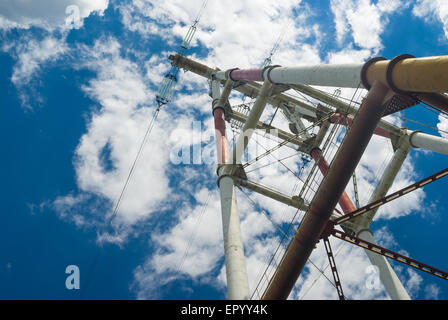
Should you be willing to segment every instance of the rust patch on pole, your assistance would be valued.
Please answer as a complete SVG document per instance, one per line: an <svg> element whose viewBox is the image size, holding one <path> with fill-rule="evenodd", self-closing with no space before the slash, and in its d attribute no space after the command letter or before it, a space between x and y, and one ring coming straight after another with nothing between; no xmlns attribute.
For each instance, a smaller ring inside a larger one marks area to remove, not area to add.
<svg viewBox="0 0 448 320"><path fill-rule="evenodd" d="M320 170L324 176L326 175L330 167L328 163L325 159L323 155L321 150L318 148L314 148L310 153L313 158L317 163ZM341 196L338 202L342 209L345 214L352 212L356 210L356 208L345 191L344 191Z"/></svg>
<svg viewBox="0 0 448 320"><path fill-rule="evenodd" d="M354 171L376 127L384 112L384 100L389 91L388 87L375 80L368 95L364 101L330 167L312 201L304 219L290 243L281 261L262 298L266 300L281 299L286 299L290 293L329 220L331 215Z"/></svg>
<svg viewBox="0 0 448 320"><path fill-rule="evenodd" d="M367 69L365 77L367 84L371 84L376 80L389 85L392 89L394 88L399 91L407 92L430 93L440 93L448 90L448 56L443 56L420 58L413 58L409 55L401 55L391 60L374 61Z"/></svg>
<svg viewBox="0 0 448 320"><path fill-rule="evenodd" d="M437 93L420 93L416 96L421 100L444 112L448 113L448 98L446 95Z"/></svg>
<svg viewBox="0 0 448 320"><path fill-rule="evenodd" d="M350 127L353 121L353 116L349 115L342 115L338 113L334 113L329 119L330 123L338 123L345 126ZM391 134L386 130L382 128L378 127L374 130L374 134L387 138L390 138Z"/></svg>
<svg viewBox="0 0 448 320"><path fill-rule="evenodd" d="M226 136L226 126L224 118L224 111L220 108L216 108L213 114L214 116L215 133L216 145L217 149L218 165L225 164L229 156L229 148Z"/></svg>

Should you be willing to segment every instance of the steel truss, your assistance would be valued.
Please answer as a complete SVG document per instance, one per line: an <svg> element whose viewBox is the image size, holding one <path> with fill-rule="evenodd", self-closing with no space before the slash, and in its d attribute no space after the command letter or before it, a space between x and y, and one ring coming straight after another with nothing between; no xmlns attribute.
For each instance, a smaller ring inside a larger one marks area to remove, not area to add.
<svg viewBox="0 0 448 320"><path fill-rule="evenodd" d="M339 217L333 215L334 207L338 200L338 192L343 190L351 177L356 188L356 177L352 175L359 159L353 161L349 159L355 154L360 157L372 134L377 134L390 139L395 150L400 148L403 139L413 148L424 148L444 154L448 154L448 140L414 131L399 128L381 119L384 115L408 108L423 100L434 105L441 110L448 110L448 98L436 92L441 88L448 90L443 82L426 82L420 79L431 80L431 72L443 75L438 69L432 66L407 87L408 83L401 78L391 78L392 70L403 73L410 68L419 67L434 61L415 59L409 56L400 56L390 61L383 59L373 59L364 65L338 66L318 66L319 73L311 68L280 68L274 66L256 70L243 70L233 69L226 71L216 70L178 54L170 57L174 66L210 79L216 85L225 85L225 90L236 90L251 98L257 98L258 108L254 107L248 114L243 114L231 108L226 98L215 105L216 97L213 106L215 121L222 116L226 121L235 120L243 130L250 128L268 131L274 129L271 125L258 121L266 103L271 104L276 110L282 109L287 117L295 123L294 134L279 130L279 136L283 141L277 146L245 164L234 165L240 160L241 153L234 149L229 162L220 162L219 175L221 181L232 179L235 185L241 186L307 212L305 221L301 225L292 239L280 264L263 295L263 299L281 299L287 297L317 241L323 238L339 299L345 298L328 238L331 235L378 254L447 280L448 274L442 271L387 249L349 233L334 229L337 224L344 228L354 223L358 230L365 230L368 226L357 226L354 218L369 212L372 216L378 207L448 175L447 169L392 194L382 197L388 190L398 170L391 170L390 176L385 179L383 190L377 193L381 199L372 199L370 204ZM356 128L357 133L351 133L351 142L347 143L347 136L344 140L337 154L344 153L338 161L334 160L328 170L330 178L325 175L322 183L334 199L329 202L325 199L328 194L321 194L319 199L325 203L327 212L321 212L321 207L313 202L306 206L301 196L289 198L270 188L248 181L244 173L244 168L284 145L293 145L303 152L307 152L319 146L331 123L334 127L339 124L350 126L347 135ZM360 82L371 91L363 103L369 105L370 113L338 99L314 88L309 85L326 85L331 82L335 86L355 88ZM326 104L309 104L285 94L290 87ZM310 137L300 118L311 121L312 127L319 126L319 132L316 137ZM361 80L351 81L340 80L346 76L347 80L361 69ZM292 252L293 257L286 268L284 262ZM312 237L303 237L311 231ZM321 75L328 71L329 78ZM256 81L265 81L262 86ZM248 142L244 140L244 150ZM336 193L334 185L339 185ZM347 113L356 116L350 118Z"/></svg>

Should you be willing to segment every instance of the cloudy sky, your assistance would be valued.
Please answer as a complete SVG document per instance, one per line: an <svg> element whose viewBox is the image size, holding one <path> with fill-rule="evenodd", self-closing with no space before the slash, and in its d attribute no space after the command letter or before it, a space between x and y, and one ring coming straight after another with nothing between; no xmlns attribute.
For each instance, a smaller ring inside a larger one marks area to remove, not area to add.
<svg viewBox="0 0 448 320"><path fill-rule="evenodd" d="M4 1L0 2L0 103L1 171L0 299L226 299L226 292L219 194L216 184L216 169L210 99L206 79L181 70L172 102L163 107L140 153L139 149L157 106L155 96L164 75L170 70L169 55L179 51L182 40L204 4L204 0L88 0ZM286 66L326 63L361 62L375 56L393 57L404 52L420 57L446 54L448 47L448 3L443 0L282 0L278 1L260 0L224 1L208 0L188 55L211 67L258 67L278 44L271 61ZM442 180L387 205L378 212L372 228L379 243L440 269L448 270L448 256L445 246L448 202L441 192L448 184ZM278 227L285 229L297 211L249 192L237 191L251 291L255 290L281 237ZM298 193L311 166L292 148L285 147L246 169L250 179L275 188L290 196ZM369 285L370 263L362 249L331 240L344 290L348 299L389 299L383 287ZM318 245L291 295L290 299L337 299L323 247ZM374 136L356 171L361 205L366 204L393 151L390 141ZM413 299L448 299L448 285L444 281L397 263L391 264ZM444 156L423 150L412 150L392 188L396 190L445 168L447 163ZM420 105L387 119L395 124L437 135L446 135L448 119ZM65 269L70 265L78 265L81 277L81 290L67 290ZM276 144L262 134L249 148L248 159ZM360 101L365 91L342 90L341 97ZM114 210L137 154L138 160L118 208ZM288 123L279 112L272 124L288 131ZM262 119L270 122L275 109L268 105ZM233 94L230 103L239 105L244 97ZM336 131L335 143L339 142L345 130ZM353 187L351 183L346 190L353 199ZM311 200L313 193L310 189L305 199ZM235 135L228 125L229 138ZM281 164L274 160L287 157ZM412 121L424 122L426 127Z"/></svg>

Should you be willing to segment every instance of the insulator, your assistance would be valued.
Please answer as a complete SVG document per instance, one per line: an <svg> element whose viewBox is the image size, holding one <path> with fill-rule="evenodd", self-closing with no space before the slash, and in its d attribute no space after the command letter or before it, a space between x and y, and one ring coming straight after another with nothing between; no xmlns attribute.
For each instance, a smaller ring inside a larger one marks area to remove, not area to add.
<svg viewBox="0 0 448 320"><path fill-rule="evenodd" d="M160 87L156 96L156 100L159 104L159 105L163 104L167 104L171 99L171 97L174 91L175 87L177 83L177 75L178 69L173 67L170 72L171 73L166 74Z"/></svg>
<svg viewBox="0 0 448 320"><path fill-rule="evenodd" d="M186 50L188 49L196 31L196 26L194 25L192 26L191 26L182 43L181 47Z"/></svg>

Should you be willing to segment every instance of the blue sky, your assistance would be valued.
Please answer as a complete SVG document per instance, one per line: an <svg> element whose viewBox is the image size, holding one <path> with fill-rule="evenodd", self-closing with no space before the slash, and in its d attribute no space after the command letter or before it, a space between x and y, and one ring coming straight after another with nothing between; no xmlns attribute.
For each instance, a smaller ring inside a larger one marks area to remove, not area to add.
<svg viewBox="0 0 448 320"><path fill-rule="evenodd" d="M225 299L226 293L219 196L216 184L215 163L177 164L173 161L179 149L201 145L203 158L214 159L211 106L206 79L181 71L172 103L163 108L144 150L116 217L109 223L113 209L156 106L155 93L169 67L168 55L178 51L182 39L204 1L98 0L94 1L64 0L26 1L19 3L9 0L0 3L0 132L2 155L0 159L1 202L0 253L0 299ZM243 0L230 4L209 0L189 52L192 57L212 67L254 67L260 65L278 40L280 44L272 63L287 66L322 63L362 62L373 56L393 57L404 52L420 57L446 54L448 46L448 6L446 1L346 0L293 1ZM448 203L442 191L448 182L442 180L382 208L372 226L379 243L440 269L448 270L448 256L445 247ZM242 193L237 192L252 290L265 263L266 248L273 248L279 237L271 224ZM370 264L362 250L346 245L336 258L347 297L351 299L386 299L384 288L369 290L365 287L365 269ZM366 204L376 180L393 150L386 139L374 137L358 169L361 203ZM413 299L448 299L448 285L442 280L398 264L391 263ZM413 149L392 188L398 189L445 168L446 156ZM320 273L309 264L292 294L291 299L337 299L336 290L322 277L306 292ZM299 181L282 167L255 171L250 178L289 193ZM409 118L448 132L448 120L419 106L406 111ZM282 226L296 211L251 193L252 198ZM65 267L77 264L81 273L81 290L66 290ZM66 27L66 8L72 4L79 9L80 25L76 28ZM311 258L318 265L324 267L327 259L319 246ZM408 128L438 135L437 131L407 121ZM298 155L284 163L298 172L302 165ZM288 124L283 117L276 117L274 125L286 129ZM387 118L400 126L405 125L399 115ZM263 116L265 120L272 116L274 109L269 106ZM241 103L241 95L231 96L232 105ZM281 148L278 157L291 154L291 149ZM354 90L343 90L343 96L350 98ZM335 240L333 244L335 252L342 244ZM198 132L202 134L202 144L196 140ZM253 146L248 157L257 152ZM351 196L353 187L346 189Z"/></svg>

